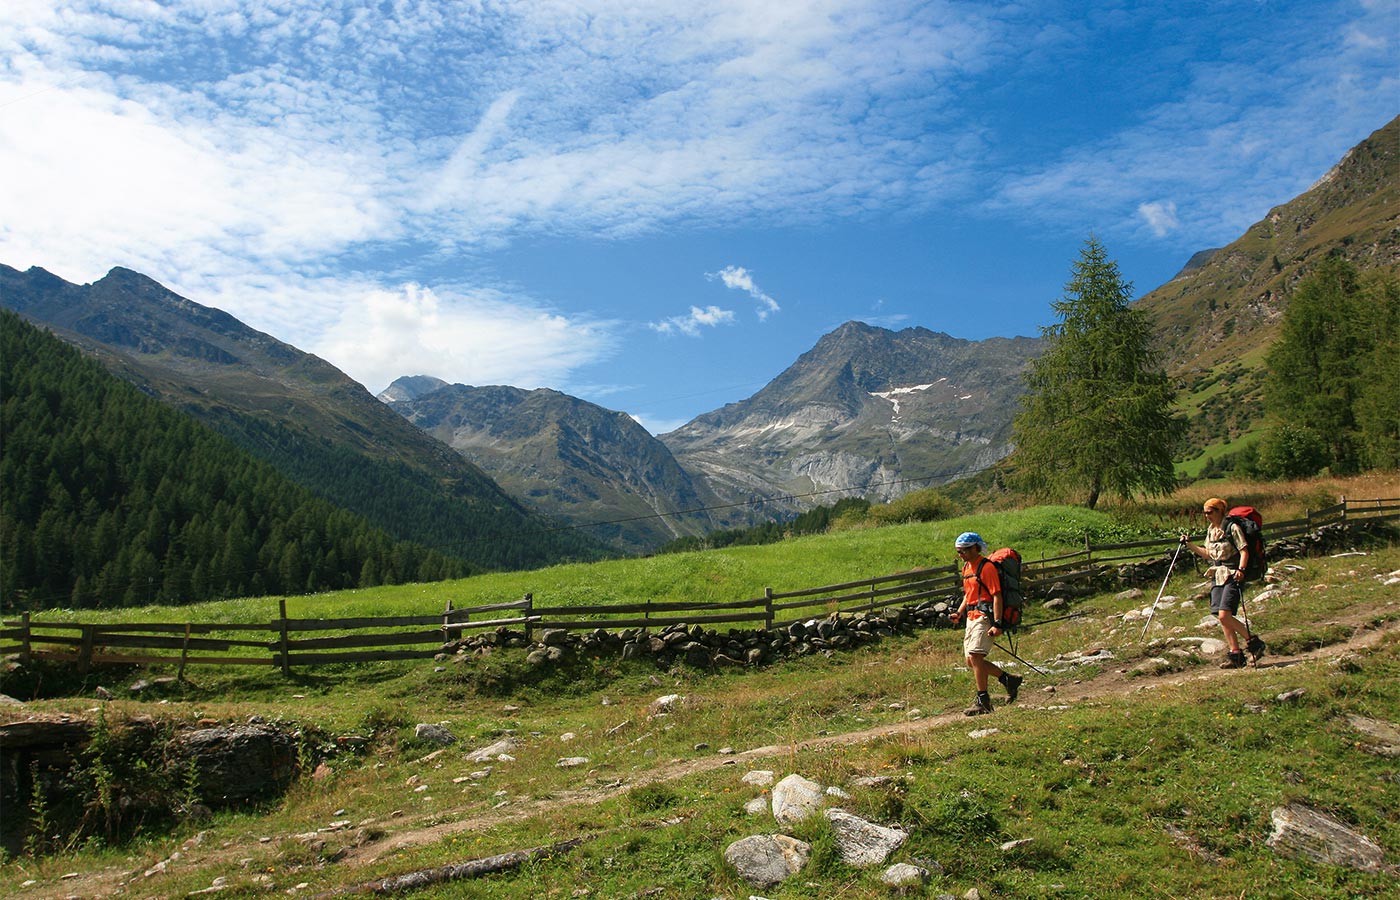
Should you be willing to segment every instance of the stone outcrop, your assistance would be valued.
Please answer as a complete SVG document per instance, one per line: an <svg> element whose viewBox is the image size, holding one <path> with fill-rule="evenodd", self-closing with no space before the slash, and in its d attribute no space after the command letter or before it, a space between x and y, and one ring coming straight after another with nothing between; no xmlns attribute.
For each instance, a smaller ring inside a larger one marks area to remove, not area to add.
<svg viewBox="0 0 1400 900"><path fill-rule="evenodd" d="M179 734L173 740L171 748L177 768L194 766L196 786L203 801L216 805L227 805L258 797L279 794L289 786L298 773L297 739L292 733L267 724L253 724L204 728Z"/></svg>
<svg viewBox="0 0 1400 900"><path fill-rule="evenodd" d="M1280 855L1304 858L1315 862L1373 872L1387 869L1382 848L1369 838L1334 818L1311 807L1297 803L1273 809L1271 815L1274 831L1265 843Z"/></svg>

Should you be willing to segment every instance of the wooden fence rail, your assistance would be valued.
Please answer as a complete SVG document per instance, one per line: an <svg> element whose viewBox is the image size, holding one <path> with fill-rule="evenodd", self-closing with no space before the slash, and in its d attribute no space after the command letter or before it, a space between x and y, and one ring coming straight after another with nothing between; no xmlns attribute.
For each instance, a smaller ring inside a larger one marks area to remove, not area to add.
<svg viewBox="0 0 1400 900"><path fill-rule="evenodd" d="M279 617L266 623L130 623L96 624L34 621L29 613L0 624L0 654L17 656L22 662L38 659L76 664L81 672L105 664L178 665L181 675L187 665L277 666L289 675L291 668L337 663L433 658L469 633L519 627L528 637L536 630L657 629L684 625L778 628L832 613L852 614L958 596L961 580L951 564L824 586L778 591L768 588L762 597L715 603L685 601L573 606L537 606L530 593L520 600L454 609L450 601L443 612L434 614L303 619L288 618L285 600L279 601ZM1024 563L1022 579L1031 594L1040 586L1088 579L1110 564L1161 558L1174 552L1176 540L1166 539L1092 545L1087 540L1082 550ZM1295 520L1267 524L1271 541L1305 533L1328 523L1400 518L1400 498L1343 502Z"/></svg>

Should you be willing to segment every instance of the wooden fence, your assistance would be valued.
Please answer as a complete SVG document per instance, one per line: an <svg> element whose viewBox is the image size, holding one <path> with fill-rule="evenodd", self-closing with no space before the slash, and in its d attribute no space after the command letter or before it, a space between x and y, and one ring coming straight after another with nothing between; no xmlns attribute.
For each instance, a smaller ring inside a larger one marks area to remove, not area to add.
<svg viewBox="0 0 1400 900"><path fill-rule="evenodd" d="M957 571L947 566L783 592L768 588L761 597L721 603L665 602L554 607L538 605L531 594L518 601L463 608L448 606L440 613L413 616L295 619L287 617L285 600L279 602L279 618L267 623L177 623L97 624L34 621L28 612L0 626L0 654L18 657L23 664L36 659L76 664L81 671L105 664L175 665L181 677L187 665L226 665L276 666L289 675L291 668L323 664L432 658L468 632L516 627L528 637L536 630L661 629L677 624L771 629L831 613L851 614L957 595L960 589ZM1074 553L1024 562L1023 579L1029 593L1050 583L1083 581L1112 565L1161 558L1175 550L1176 540L1155 540L1085 546ZM1344 501L1296 520L1267 524L1267 537L1270 542L1304 534L1329 523L1400 519L1400 499Z"/></svg>

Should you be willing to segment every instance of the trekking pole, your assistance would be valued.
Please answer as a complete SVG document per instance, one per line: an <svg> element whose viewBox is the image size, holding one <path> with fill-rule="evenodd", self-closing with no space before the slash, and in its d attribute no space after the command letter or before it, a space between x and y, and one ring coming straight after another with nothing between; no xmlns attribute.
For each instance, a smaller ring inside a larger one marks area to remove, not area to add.
<svg viewBox="0 0 1400 900"><path fill-rule="evenodd" d="M1018 627L1024 629L1028 629L1061 621L1069 620L1082 617L1089 615L1089 611L1081 611L1045 620L1024 623Z"/></svg>
<svg viewBox="0 0 1400 900"><path fill-rule="evenodd" d="M1155 609L1163 594L1166 586L1171 575L1178 557L1185 542L1179 542L1175 553L1173 555L1166 576L1150 610L1140 640L1144 639L1151 622L1152 618L1155 613Z"/></svg>
<svg viewBox="0 0 1400 900"><path fill-rule="evenodd" d="M1001 650L1040 675L1045 675L1045 672L1022 658L1013 651L993 642L996 648Z"/></svg>

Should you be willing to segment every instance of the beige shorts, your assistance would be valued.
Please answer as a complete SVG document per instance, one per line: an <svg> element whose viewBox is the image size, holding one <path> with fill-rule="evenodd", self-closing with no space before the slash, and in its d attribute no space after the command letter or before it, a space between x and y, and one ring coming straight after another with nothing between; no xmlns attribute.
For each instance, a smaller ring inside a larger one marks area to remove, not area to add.
<svg viewBox="0 0 1400 900"><path fill-rule="evenodd" d="M966 622L964 642L964 650L966 655L986 655L991 651L993 641L990 632L992 621L990 617L985 614L974 619L970 617Z"/></svg>

